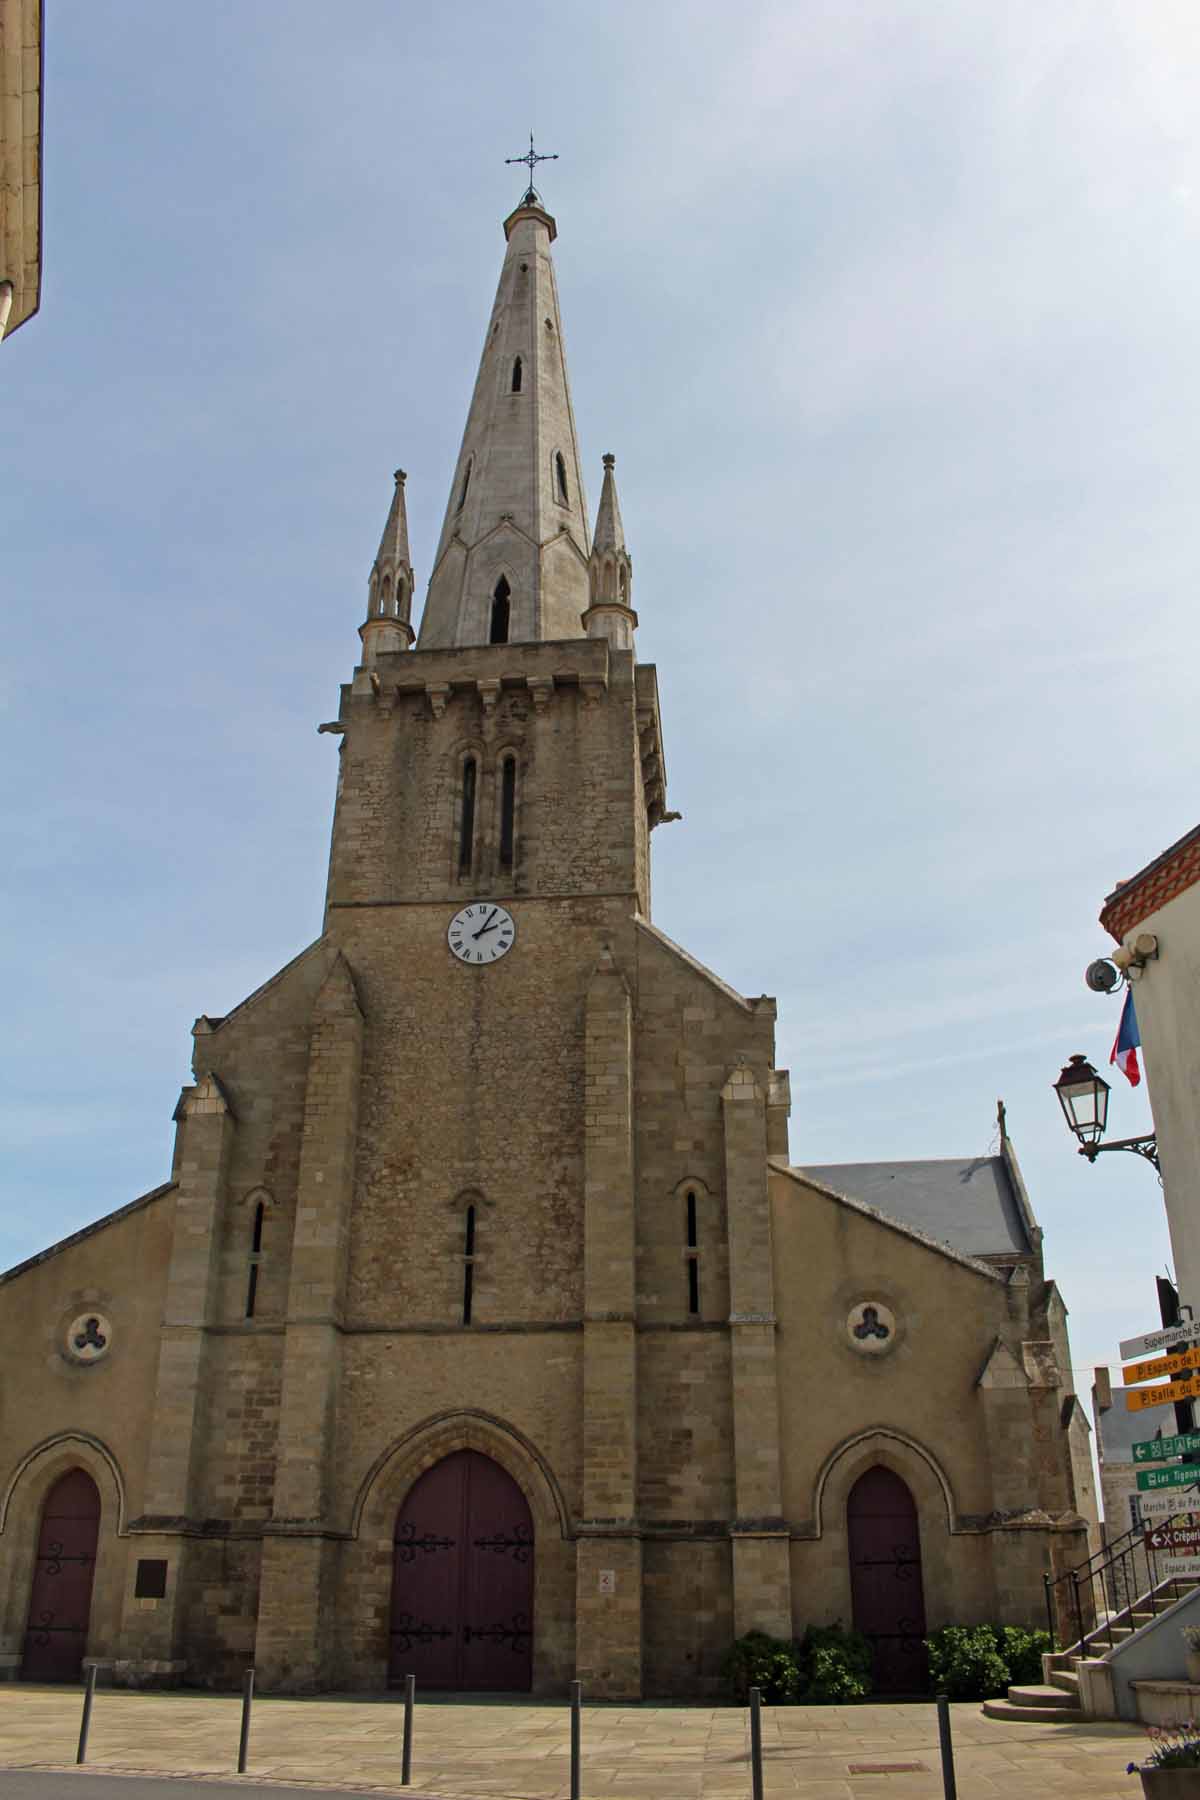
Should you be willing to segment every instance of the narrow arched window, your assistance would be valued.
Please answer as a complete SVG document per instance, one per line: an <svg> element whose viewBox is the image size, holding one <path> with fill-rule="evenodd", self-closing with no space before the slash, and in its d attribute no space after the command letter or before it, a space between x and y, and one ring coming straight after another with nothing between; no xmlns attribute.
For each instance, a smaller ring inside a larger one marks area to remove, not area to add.
<svg viewBox="0 0 1200 1800"><path fill-rule="evenodd" d="M252 1241L249 1259L247 1291L245 1314L246 1318L252 1318L255 1313L259 1272L262 1253L262 1245L265 1215L265 1203L259 1200L255 1208L252 1231Z"/></svg>
<svg viewBox="0 0 1200 1800"><path fill-rule="evenodd" d="M380 612L384 617L391 613L391 584L390 577L385 576L382 584Z"/></svg>
<svg viewBox="0 0 1200 1800"><path fill-rule="evenodd" d="M698 1236L697 1225L697 1195L692 1189L686 1193L686 1212L685 1216L687 1285L688 1293L688 1311L692 1316L700 1313Z"/></svg>
<svg viewBox="0 0 1200 1800"><path fill-rule="evenodd" d="M501 767L501 792L499 846L499 864L502 869L511 870L514 864L516 782L516 757L511 755L504 758Z"/></svg>
<svg viewBox="0 0 1200 1800"><path fill-rule="evenodd" d="M464 1232L462 1321L465 1327L472 1323L473 1285L476 1233L476 1209L474 1205L469 1205L466 1210Z"/></svg>
<svg viewBox="0 0 1200 1800"><path fill-rule="evenodd" d="M520 393L522 389L522 378L523 370L522 359L518 354L513 361L511 380L511 392Z"/></svg>
<svg viewBox="0 0 1200 1800"><path fill-rule="evenodd" d="M558 496L561 502L567 503L569 498L565 460L561 452L555 452L555 473Z"/></svg>
<svg viewBox="0 0 1200 1800"><path fill-rule="evenodd" d="M457 510L461 511L465 504L469 487L472 469L472 463L469 459L464 470L461 489L459 497Z"/></svg>
<svg viewBox="0 0 1200 1800"><path fill-rule="evenodd" d="M477 764L474 757L468 757L463 763L460 803L459 862L459 876L469 874L472 866L477 782Z"/></svg>
<svg viewBox="0 0 1200 1800"><path fill-rule="evenodd" d="M506 578L502 575L497 582L493 594L490 622L489 643L493 645L507 643L509 638L510 616L510 600L511 590Z"/></svg>
<svg viewBox="0 0 1200 1800"><path fill-rule="evenodd" d="M619 588L621 600L625 605L629 605L629 580L628 571L623 565L620 569L619 580Z"/></svg>

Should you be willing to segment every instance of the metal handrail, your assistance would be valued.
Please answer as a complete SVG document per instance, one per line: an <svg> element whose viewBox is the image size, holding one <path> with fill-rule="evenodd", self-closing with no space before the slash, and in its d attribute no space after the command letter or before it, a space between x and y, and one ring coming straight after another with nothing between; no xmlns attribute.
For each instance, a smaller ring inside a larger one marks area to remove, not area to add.
<svg viewBox="0 0 1200 1800"><path fill-rule="evenodd" d="M1055 1650L1060 1648L1056 1626L1063 1596L1054 1592L1070 1582L1069 1601L1077 1629L1076 1643L1082 1648L1086 1640L1097 1642L1104 1634L1109 1652L1113 1649L1115 1618L1123 1612L1131 1613L1136 1603L1145 1601L1155 1617L1161 1608L1158 1590L1168 1579L1159 1575L1158 1553L1149 1546L1145 1525L1136 1525L1071 1569L1043 1577L1050 1639ZM1161 1597L1162 1608L1174 1604L1174 1598ZM1085 1602L1093 1625L1085 1626ZM1104 1613L1104 1627L1093 1623Z"/></svg>

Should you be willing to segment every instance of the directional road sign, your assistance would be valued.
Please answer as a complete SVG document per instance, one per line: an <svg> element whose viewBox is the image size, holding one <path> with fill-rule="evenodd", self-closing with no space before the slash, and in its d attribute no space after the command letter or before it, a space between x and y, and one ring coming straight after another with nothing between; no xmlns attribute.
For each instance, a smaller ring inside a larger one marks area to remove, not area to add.
<svg viewBox="0 0 1200 1800"><path fill-rule="evenodd" d="M1180 1557L1157 1557L1155 1567L1160 1580L1176 1578L1189 1578L1200 1576L1200 1554Z"/></svg>
<svg viewBox="0 0 1200 1800"><path fill-rule="evenodd" d="M1141 1410L1191 1398L1200 1394L1200 1376L1193 1376L1187 1379L1176 1381L1164 1386L1125 1389L1126 1405L1128 1410Z"/></svg>
<svg viewBox="0 0 1200 1800"><path fill-rule="evenodd" d="M1145 1532L1145 1542L1147 1550L1174 1555L1200 1555L1200 1525L1180 1523L1174 1524L1166 1523L1152 1526Z"/></svg>
<svg viewBox="0 0 1200 1800"><path fill-rule="evenodd" d="M1187 1321L1123 1341L1119 1344L1119 1351L1122 1361L1185 1349L1193 1345L1200 1344L1200 1321Z"/></svg>
<svg viewBox="0 0 1200 1800"><path fill-rule="evenodd" d="M1200 1367L1200 1346L1187 1350L1136 1363L1124 1368L1122 1372L1123 1384L1128 1385L1159 1379L1177 1377Z"/></svg>
<svg viewBox="0 0 1200 1800"><path fill-rule="evenodd" d="M1140 1469L1136 1472L1135 1479L1138 1490L1142 1492L1193 1486L1200 1482L1200 1465L1174 1464L1158 1468Z"/></svg>
<svg viewBox="0 0 1200 1800"><path fill-rule="evenodd" d="M1140 1463L1165 1461L1181 1455L1200 1452L1200 1432L1193 1432L1134 1442L1132 1448L1133 1462Z"/></svg>
<svg viewBox="0 0 1200 1800"><path fill-rule="evenodd" d="M1155 1493L1143 1493L1138 1496L1138 1512L1141 1522L1162 1521L1174 1518L1192 1519L1200 1516L1200 1491L1170 1489Z"/></svg>

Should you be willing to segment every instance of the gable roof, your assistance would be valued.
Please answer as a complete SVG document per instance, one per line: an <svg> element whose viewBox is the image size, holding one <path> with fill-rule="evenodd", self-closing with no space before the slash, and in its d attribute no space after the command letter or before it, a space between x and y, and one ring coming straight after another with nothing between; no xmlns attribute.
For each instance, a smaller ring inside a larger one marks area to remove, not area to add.
<svg viewBox="0 0 1200 1800"><path fill-rule="evenodd" d="M163 1184L62 1239L0 1274L0 1286L115 1223L150 1205L175 1189L177 1184L173 1179Z"/></svg>
<svg viewBox="0 0 1200 1800"><path fill-rule="evenodd" d="M1126 1397L1130 1389L1112 1386L1112 1407L1097 1408L1095 1419L1099 1459L1106 1463L1133 1463L1133 1443L1176 1434L1177 1429L1174 1405L1170 1404L1133 1411L1128 1408Z"/></svg>
<svg viewBox="0 0 1200 1800"><path fill-rule="evenodd" d="M835 1191L862 1202L916 1231L971 1257L1032 1253L1029 1233L1003 1156L966 1159L824 1165L800 1170Z"/></svg>
<svg viewBox="0 0 1200 1800"><path fill-rule="evenodd" d="M893 1216L879 1208L834 1188L819 1177L816 1172L787 1164L780 1158L768 1157L768 1167L836 1203L993 1281L1006 1282L1008 1277L1006 1273Z"/></svg>

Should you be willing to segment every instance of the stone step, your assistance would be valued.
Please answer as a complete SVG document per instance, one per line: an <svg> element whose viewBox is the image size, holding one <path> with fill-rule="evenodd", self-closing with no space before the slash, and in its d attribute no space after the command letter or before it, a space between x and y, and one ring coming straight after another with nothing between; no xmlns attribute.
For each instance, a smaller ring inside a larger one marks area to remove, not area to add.
<svg viewBox="0 0 1200 1800"><path fill-rule="evenodd" d="M1076 1721L1082 1716L1077 1709L1015 1704L1007 1699L991 1699L983 1703L982 1710L985 1716L999 1720L1056 1724Z"/></svg>
<svg viewBox="0 0 1200 1800"><path fill-rule="evenodd" d="M1077 1692L1073 1694L1056 1685L1030 1684L1010 1686L1007 1691L1008 1700L1014 1705L1057 1710L1078 1710L1079 1701Z"/></svg>
<svg viewBox="0 0 1200 1800"><path fill-rule="evenodd" d="M1056 1669L1051 1671L1049 1684L1061 1689L1065 1693L1078 1697L1079 1683L1078 1671L1074 1669Z"/></svg>

